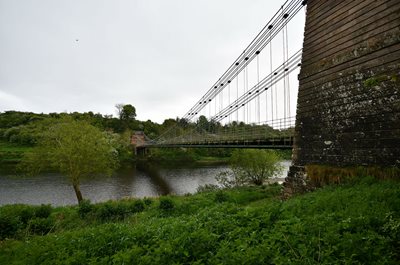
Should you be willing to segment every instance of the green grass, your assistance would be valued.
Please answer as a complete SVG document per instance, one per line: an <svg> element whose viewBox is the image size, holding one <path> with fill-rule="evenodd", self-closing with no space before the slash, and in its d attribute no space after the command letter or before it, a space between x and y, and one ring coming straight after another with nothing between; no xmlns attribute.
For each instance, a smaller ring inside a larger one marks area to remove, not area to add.
<svg viewBox="0 0 400 265"><path fill-rule="evenodd" d="M380 181L366 178L359 183L328 187L284 201L280 200L280 186L247 187L182 196L168 196L155 199L113 201L93 205L86 202L81 206L53 208L46 206L30 206L20 205L4 206L0 208L0 229L3 239L0 245L0 264L398 264L400 249L400 183L391 181Z"/></svg>
<svg viewBox="0 0 400 265"><path fill-rule="evenodd" d="M21 159L24 153L30 150L32 147L15 144L4 141L0 141L0 164L15 163L20 162Z"/></svg>

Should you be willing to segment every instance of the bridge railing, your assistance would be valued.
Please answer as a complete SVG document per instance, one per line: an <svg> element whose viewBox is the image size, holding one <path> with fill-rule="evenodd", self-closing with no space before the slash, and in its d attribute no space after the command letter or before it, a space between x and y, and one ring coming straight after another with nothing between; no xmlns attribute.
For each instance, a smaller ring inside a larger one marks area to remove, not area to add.
<svg viewBox="0 0 400 265"><path fill-rule="evenodd" d="M206 129L196 128L184 134L167 138L161 139L158 141L149 142L148 145L161 145L166 146L166 145L189 144L213 144L235 142L259 142L272 141L276 140L280 142L283 138L287 139L291 139L294 133L295 116L290 118L282 119L278 119L271 121L257 124L255 123L249 125L247 124L226 125L214 131L207 131Z"/></svg>

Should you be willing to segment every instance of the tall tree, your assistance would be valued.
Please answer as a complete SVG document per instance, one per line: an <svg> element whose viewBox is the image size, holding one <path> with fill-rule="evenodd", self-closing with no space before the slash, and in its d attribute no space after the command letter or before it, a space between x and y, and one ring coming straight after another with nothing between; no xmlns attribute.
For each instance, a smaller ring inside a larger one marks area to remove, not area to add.
<svg viewBox="0 0 400 265"><path fill-rule="evenodd" d="M117 110L117 114L119 119L122 119L122 110L124 106L124 105L123 103L119 103L115 105L115 106Z"/></svg>
<svg viewBox="0 0 400 265"><path fill-rule="evenodd" d="M136 111L135 107L130 104L127 104L122 107L121 115L121 119L126 121L130 120L134 120L136 117Z"/></svg>
<svg viewBox="0 0 400 265"><path fill-rule="evenodd" d="M42 136L39 141L37 146L30 152L26 154L22 163L23 168L30 173L35 174L50 168L54 169L67 176L73 187L79 204L84 199L80 190L80 183L83 177L94 177L100 175L110 175L118 164L117 153L103 132L84 121L76 121L69 119L65 119L60 122L51 126Z"/></svg>

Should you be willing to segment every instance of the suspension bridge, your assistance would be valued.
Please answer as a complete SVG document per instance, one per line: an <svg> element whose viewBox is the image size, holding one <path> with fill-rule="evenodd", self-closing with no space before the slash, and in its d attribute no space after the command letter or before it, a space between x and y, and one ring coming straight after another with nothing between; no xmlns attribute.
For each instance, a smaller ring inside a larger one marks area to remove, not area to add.
<svg viewBox="0 0 400 265"><path fill-rule="evenodd" d="M289 36L290 23L295 16L305 16L306 0L287 0L262 29L258 34L220 77L194 105L185 113L178 124L163 134L158 139L143 141L139 146L146 147L159 147L163 148L177 147L260 148L291 149L293 145L295 118L295 106L297 98L298 88L297 76L301 65L302 48L300 40L298 48L290 43ZM293 32L292 37L302 40L303 32Z"/></svg>
<svg viewBox="0 0 400 265"><path fill-rule="evenodd" d="M400 168L400 2L396 0L365 0L361 1L345 0L332 1L318 0L287 0L244 50L226 70L177 122L177 124L156 139L143 141L141 147L220 147L251 148L293 148L292 165L287 177L286 194L305 186L305 165L327 165L337 167L366 166ZM290 26L297 16L305 16L304 32L294 31ZM304 39L298 48L292 40L296 38Z"/></svg>

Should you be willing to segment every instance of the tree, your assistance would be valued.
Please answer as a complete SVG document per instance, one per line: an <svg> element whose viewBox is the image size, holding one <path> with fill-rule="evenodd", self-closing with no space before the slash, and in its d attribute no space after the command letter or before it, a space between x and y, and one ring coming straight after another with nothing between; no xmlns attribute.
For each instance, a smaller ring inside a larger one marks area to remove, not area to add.
<svg viewBox="0 0 400 265"><path fill-rule="evenodd" d="M117 153L103 132L84 121L76 121L69 119L64 119L53 125L40 137L37 145L33 148L32 152L27 153L24 158L22 164L25 170L32 174L37 174L42 171L50 169L54 169L67 176L73 187L79 204L84 199L80 190L80 181L86 177L93 177L99 175L110 175L118 164Z"/></svg>
<svg viewBox="0 0 400 265"><path fill-rule="evenodd" d="M115 105L115 106L117 110L117 114L119 119L122 119L122 110L124 105L123 103L119 103Z"/></svg>
<svg viewBox="0 0 400 265"><path fill-rule="evenodd" d="M278 174L282 171L282 166L279 165L280 157L272 150L244 149L234 151L230 159L230 167L233 173L233 175L230 179L225 172L219 176L219 181L223 184L229 184L227 186L249 184L262 185L267 179L272 177Z"/></svg>
<svg viewBox="0 0 400 265"><path fill-rule="evenodd" d="M136 111L135 107L130 104L129 104L122 106L121 116L121 120L129 121L130 120L135 120L136 116Z"/></svg>
<svg viewBox="0 0 400 265"><path fill-rule="evenodd" d="M205 116L203 115L201 115L198 119L196 124L198 129L200 132L207 131L208 131L208 130L210 126L209 127L209 122Z"/></svg>

